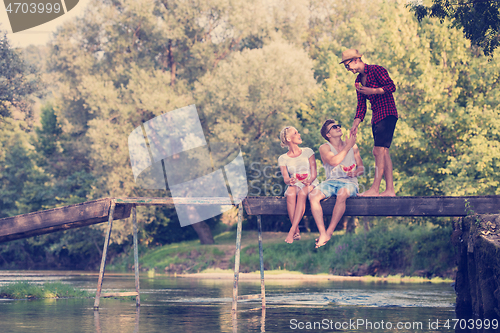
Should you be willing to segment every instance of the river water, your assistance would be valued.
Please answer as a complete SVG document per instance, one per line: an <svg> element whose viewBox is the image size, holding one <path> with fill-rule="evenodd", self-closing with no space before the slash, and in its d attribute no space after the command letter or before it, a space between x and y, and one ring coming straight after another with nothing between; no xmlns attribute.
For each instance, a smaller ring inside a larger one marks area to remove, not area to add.
<svg viewBox="0 0 500 333"><path fill-rule="evenodd" d="M163 275L151 277L141 275L141 307L136 309L135 298L101 298L99 311L93 311L94 298L47 299L37 300L0 300L0 332L51 332L55 333L94 332L124 333L131 332L294 332L456 332L453 328L455 293L450 284L331 281L304 282L295 280L266 280L266 311L262 312L260 300L239 301L237 320L233 322L231 314L232 291L233 281L226 279L206 279L176 278ZM58 281L94 292L97 284L97 274L74 272L4 272L0 273L0 285L24 279L38 284L49 281ZM119 274L105 273L103 291L134 291L134 276L130 274ZM260 293L260 281L239 281L239 295ZM450 327L445 327L447 320Z"/></svg>

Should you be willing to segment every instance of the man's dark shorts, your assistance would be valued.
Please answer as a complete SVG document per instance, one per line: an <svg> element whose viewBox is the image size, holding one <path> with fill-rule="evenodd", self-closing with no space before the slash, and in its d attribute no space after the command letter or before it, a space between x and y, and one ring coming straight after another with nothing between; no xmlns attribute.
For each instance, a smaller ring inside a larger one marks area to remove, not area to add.
<svg viewBox="0 0 500 333"><path fill-rule="evenodd" d="M395 128L398 118L392 115L387 117L375 124L372 124L372 131L374 139L374 147L383 147L390 148L392 141Z"/></svg>

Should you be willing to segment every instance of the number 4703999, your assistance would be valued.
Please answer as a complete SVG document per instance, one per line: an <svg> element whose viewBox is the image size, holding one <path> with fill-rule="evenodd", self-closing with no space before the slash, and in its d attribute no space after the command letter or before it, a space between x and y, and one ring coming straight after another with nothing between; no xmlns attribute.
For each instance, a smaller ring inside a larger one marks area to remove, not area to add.
<svg viewBox="0 0 500 333"><path fill-rule="evenodd" d="M487 319L448 319L443 326L448 329L458 329L456 328L465 329L492 329L496 330L499 326L499 321L496 319L491 320Z"/></svg>
<svg viewBox="0 0 500 333"><path fill-rule="evenodd" d="M5 10L10 14L13 13L17 14L21 14L21 13L25 14L32 13L30 14L40 13L38 14L47 13L47 14L54 13L58 13L62 10L60 3L53 3L55 4L49 3L9 3Z"/></svg>

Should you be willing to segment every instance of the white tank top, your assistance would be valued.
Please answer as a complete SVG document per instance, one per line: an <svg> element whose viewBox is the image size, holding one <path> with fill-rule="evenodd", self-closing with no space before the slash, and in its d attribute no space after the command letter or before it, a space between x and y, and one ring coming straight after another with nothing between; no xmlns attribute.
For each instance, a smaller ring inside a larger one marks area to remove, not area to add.
<svg viewBox="0 0 500 333"><path fill-rule="evenodd" d="M326 176L326 180L335 180L348 183L354 183L358 188L358 182L357 177L350 177L346 174L350 171L356 169L356 161L355 161L353 149L351 148L348 152L346 156L340 164L334 167L323 160ZM332 152L337 156L338 153L331 143L327 142Z"/></svg>

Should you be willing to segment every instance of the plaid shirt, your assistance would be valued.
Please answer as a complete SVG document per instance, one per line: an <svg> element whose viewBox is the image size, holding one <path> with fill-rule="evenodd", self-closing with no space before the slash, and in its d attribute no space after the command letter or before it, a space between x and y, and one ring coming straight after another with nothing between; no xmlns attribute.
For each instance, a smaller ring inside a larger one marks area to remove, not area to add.
<svg viewBox="0 0 500 333"><path fill-rule="evenodd" d="M377 65L366 65L364 70L366 77L366 87L375 88L382 88L386 92L383 94L365 95L357 92L357 98L358 102L357 107L357 111L355 117L361 119L363 121L367 111L366 100L370 100L372 111L372 124L375 124L382 120L386 117L390 115L398 116L397 111L392 93L396 90L396 88L386 69ZM361 83L361 74L357 76L356 81Z"/></svg>

